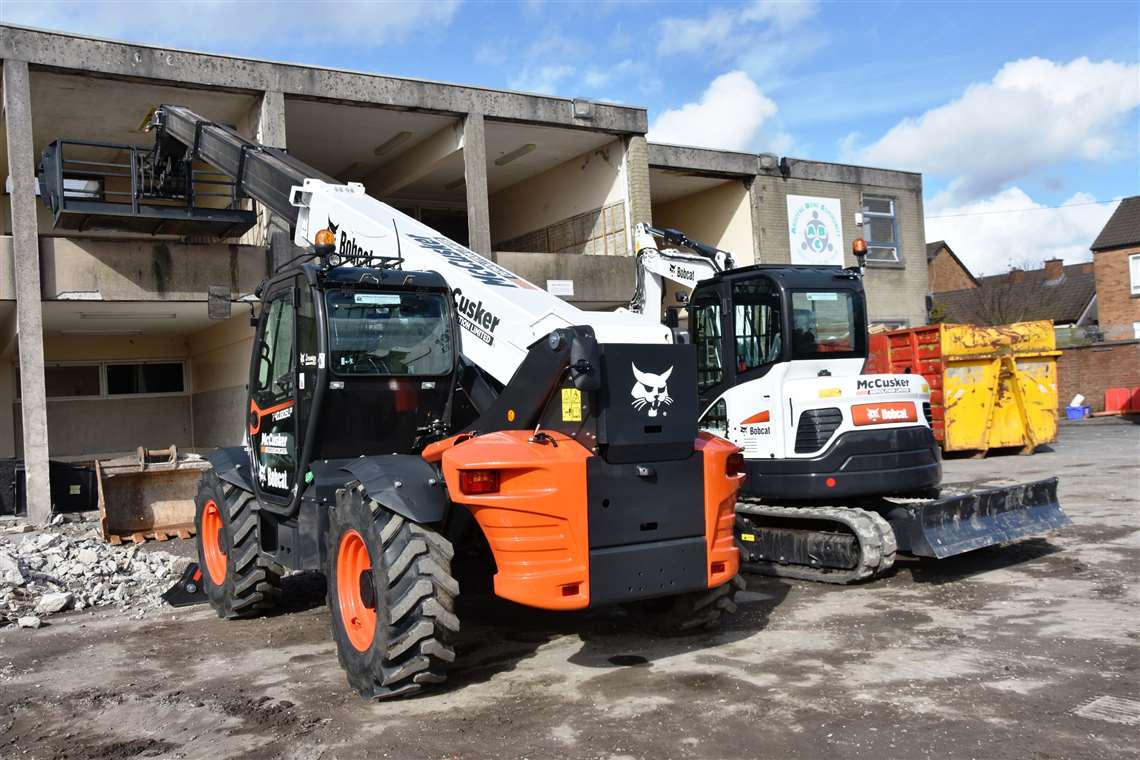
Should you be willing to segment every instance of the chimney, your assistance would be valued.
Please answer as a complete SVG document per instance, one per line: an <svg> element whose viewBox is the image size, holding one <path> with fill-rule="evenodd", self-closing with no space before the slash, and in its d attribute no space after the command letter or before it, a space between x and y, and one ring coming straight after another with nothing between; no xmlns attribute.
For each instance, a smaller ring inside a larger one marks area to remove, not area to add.
<svg viewBox="0 0 1140 760"><path fill-rule="evenodd" d="M1044 262L1045 278L1048 282L1062 278L1063 273L1063 260L1059 258L1052 258Z"/></svg>
<svg viewBox="0 0 1140 760"><path fill-rule="evenodd" d="M1009 283L1012 285L1016 285L1024 282L1025 276L1025 272L1019 268L1012 268L1009 272Z"/></svg>

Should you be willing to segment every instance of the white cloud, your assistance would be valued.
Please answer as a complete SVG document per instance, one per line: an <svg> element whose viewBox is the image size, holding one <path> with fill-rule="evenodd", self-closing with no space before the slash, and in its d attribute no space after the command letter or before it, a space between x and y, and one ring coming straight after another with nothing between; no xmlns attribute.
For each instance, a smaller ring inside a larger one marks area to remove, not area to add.
<svg viewBox="0 0 1140 760"><path fill-rule="evenodd" d="M1092 62L1082 57L1066 64L1031 57L1005 64L990 82L971 84L960 97L915 118L903 119L876 142L855 152L852 158L866 164L910 169L956 178L959 198L970 199L983 197L1048 166L1071 158L1110 160L1135 150L1135 132L1128 129L1128 115L1140 105L1140 65L1112 61Z"/></svg>
<svg viewBox="0 0 1140 760"><path fill-rule="evenodd" d="M509 85L512 89L527 92L541 94L553 94L559 91L561 85L575 75L576 69L572 66L565 64L554 64L538 66L526 66L510 79Z"/></svg>
<svg viewBox="0 0 1140 760"><path fill-rule="evenodd" d="M697 54L722 60L745 54L756 49L757 44L763 40L776 41L775 33L787 32L815 14L818 9L817 0L754 0L748 4L724 7L715 7L702 17L665 17L658 25L658 52L662 54Z"/></svg>
<svg viewBox="0 0 1140 760"><path fill-rule="evenodd" d="M753 147L763 123L777 112L777 107L743 71L733 71L717 77L702 94L698 102L688 103L676 109L667 110L655 119L647 136L651 141L732 150L745 150Z"/></svg>
<svg viewBox="0 0 1140 760"><path fill-rule="evenodd" d="M340 0L308 4L251 0L244 2L136 2L120 0L93 2L61 2L4 0L3 18L8 23L77 32L90 35L188 48L242 52L259 46L300 47L335 44L368 47L406 41L414 32L425 32L450 23L458 6L457 0L438 0L434 2L356 2Z"/></svg>
<svg viewBox="0 0 1140 760"><path fill-rule="evenodd" d="M742 18L747 21L756 21L769 22L779 31L787 31L797 26L811 17L818 11L818 4L812 0L756 0L743 10Z"/></svg>
<svg viewBox="0 0 1140 760"><path fill-rule="evenodd" d="M1087 193L1076 193L1059 208L1053 209L1035 201L1019 187L1013 187L989 197L958 205L947 205L941 200L945 195L938 196L928 204L925 228L927 241L945 240L975 276L1001 273L1011 266L1038 266L1046 259L1057 257L1071 263L1090 260L1089 247L1115 209L1115 203L1094 204L1095 198Z"/></svg>

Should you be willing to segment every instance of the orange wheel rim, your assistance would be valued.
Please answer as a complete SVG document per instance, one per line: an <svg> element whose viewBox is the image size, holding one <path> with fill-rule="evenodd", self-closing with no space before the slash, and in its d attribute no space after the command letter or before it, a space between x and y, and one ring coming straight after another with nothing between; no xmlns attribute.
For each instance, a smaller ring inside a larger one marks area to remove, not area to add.
<svg viewBox="0 0 1140 760"><path fill-rule="evenodd" d="M370 648L374 639L377 622L375 592L372 577L372 565L367 547L361 535L355 530L350 530L343 534L339 544L337 562L337 595L342 625L352 645L357 651L364 652Z"/></svg>
<svg viewBox="0 0 1140 760"><path fill-rule="evenodd" d="M221 586L225 581L227 569L227 557L222 547L221 536L223 525L219 510L214 500L209 500L203 510L200 539L202 544L207 570L211 580L215 586Z"/></svg>

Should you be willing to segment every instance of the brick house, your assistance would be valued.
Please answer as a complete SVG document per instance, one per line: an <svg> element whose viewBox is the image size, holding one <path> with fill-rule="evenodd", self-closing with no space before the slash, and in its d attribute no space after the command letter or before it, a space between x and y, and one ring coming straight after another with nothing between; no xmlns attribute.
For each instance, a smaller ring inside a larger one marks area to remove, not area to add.
<svg viewBox="0 0 1140 760"><path fill-rule="evenodd" d="M1122 200L1113 214L1091 246L1096 266L1096 285L1100 327L1106 339L1113 340L1140 338L1140 196L1132 196Z"/></svg>
<svg viewBox="0 0 1140 760"><path fill-rule="evenodd" d="M929 292L935 294L943 292L970 289L978 287L978 281L945 241L938 241L925 244L928 268Z"/></svg>
<svg viewBox="0 0 1140 760"><path fill-rule="evenodd" d="M970 287L932 293L932 315L942 322L987 325L998 325L1024 321L1050 320L1059 331L1068 328L1083 328L1093 325L1097 318L1097 301L1096 278L1092 262L1065 266L1060 258L1046 260L1043 268L1034 270L1013 269L1007 273L971 279Z"/></svg>

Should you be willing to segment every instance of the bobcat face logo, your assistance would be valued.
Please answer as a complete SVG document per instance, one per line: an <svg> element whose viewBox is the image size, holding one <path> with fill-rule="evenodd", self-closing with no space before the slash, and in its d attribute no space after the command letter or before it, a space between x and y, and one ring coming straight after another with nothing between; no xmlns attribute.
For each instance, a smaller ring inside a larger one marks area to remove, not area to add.
<svg viewBox="0 0 1140 760"><path fill-rule="evenodd" d="M330 217L328 220L327 228L332 232L335 237L338 231L339 225L332 222Z"/></svg>
<svg viewBox="0 0 1140 760"><path fill-rule="evenodd" d="M642 371L631 363L632 370L635 378L635 383L631 391L633 399L631 405L639 411L645 409L648 417L657 417L659 410L663 417L666 413L664 407L672 404L673 400L668 392L667 381L674 367L672 367L659 374Z"/></svg>

